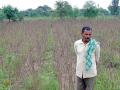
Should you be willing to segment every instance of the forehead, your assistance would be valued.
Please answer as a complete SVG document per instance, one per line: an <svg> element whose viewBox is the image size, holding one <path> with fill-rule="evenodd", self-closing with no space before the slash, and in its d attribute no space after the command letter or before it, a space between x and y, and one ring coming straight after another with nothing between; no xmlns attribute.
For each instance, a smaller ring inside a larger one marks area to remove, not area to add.
<svg viewBox="0 0 120 90"><path fill-rule="evenodd" d="M91 34L92 33L91 29L90 31L86 30L82 33L85 34Z"/></svg>

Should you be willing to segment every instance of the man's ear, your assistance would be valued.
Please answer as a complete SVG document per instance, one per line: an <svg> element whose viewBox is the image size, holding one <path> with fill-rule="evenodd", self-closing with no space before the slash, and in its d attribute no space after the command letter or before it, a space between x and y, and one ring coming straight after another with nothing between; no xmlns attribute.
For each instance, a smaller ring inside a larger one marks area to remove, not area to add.
<svg viewBox="0 0 120 90"><path fill-rule="evenodd" d="M82 31L81 34L82 35L83 35Z"/></svg>

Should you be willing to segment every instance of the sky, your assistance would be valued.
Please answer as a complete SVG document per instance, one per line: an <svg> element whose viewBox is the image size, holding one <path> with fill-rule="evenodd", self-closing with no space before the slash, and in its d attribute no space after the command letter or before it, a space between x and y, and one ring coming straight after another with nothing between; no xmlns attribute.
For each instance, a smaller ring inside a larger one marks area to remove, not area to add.
<svg viewBox="0 0 120 90"><path fill-rule="evenodd" d="M59 1L57 0L0 0L0 8L1 8L5 6L10 5L17 8L17 9L21 10L25 10L30 8L35 9L39 6L47 5L54 9L55 7L55 1ZM63 0L69 2L70 6L71 4L73 8L74 7L82 8L86 1L89 1L87 0ZM112 0L91 0L93 1L98 5L99 3L99 7L101 7L107 9L108 6L110 5Z"/></svg>

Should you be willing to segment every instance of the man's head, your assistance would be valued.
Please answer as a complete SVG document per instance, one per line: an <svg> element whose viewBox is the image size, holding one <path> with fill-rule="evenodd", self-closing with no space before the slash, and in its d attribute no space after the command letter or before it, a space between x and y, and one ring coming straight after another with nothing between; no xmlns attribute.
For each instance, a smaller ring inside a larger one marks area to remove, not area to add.
<svg viewBox="0 0 120 90"><path fill-rule="evenodd" d="M82 38L82 39L85 43L89 42L89 41L91 38L92 32L92 28L91 28L87 26L86 26L84 27L83 27L81 32Z"/></svg>

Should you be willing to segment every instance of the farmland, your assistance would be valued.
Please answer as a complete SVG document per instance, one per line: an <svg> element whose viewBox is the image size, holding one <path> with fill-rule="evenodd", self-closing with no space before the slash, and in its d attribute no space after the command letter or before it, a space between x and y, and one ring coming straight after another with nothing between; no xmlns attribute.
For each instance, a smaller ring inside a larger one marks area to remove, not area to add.
<svg viewBox="0 0 120 90"><path fill-rule="evenodd" d="M95 86L94 90L120 90L120 85L119 87L120 79L120 43L120 20L118 19L82 19L78 20L72 19L68 19L70 20L30 20L19 22L12 22L8 23L7 21L1 22L0 23L0 90L9 90L7 89L14 90L74 90L75 78L75 74L76 56L74 50L73 45L75 41L81 38L80 30L81 30L83 26L91 26L93 29L93 37L100 42L101 50L101 55L99 65L97 66L98 70L98 75L96 78Z"/></svg>

